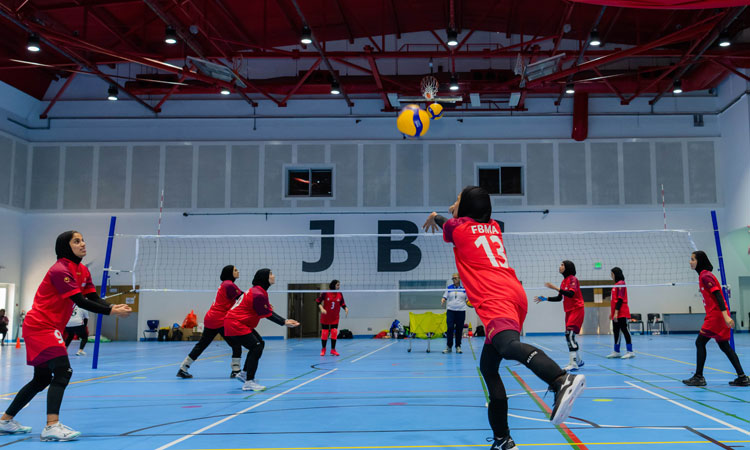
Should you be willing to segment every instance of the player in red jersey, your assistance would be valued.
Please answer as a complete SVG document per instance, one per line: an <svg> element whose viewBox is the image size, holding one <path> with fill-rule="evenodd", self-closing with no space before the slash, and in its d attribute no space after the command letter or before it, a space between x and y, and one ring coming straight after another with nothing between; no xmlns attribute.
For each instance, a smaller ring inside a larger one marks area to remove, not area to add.
<svg viewBox="0 0 750 450"><path fill-rule="evenodd" d="M569 365L564 368L566 370L577 370L585 364L579 354L579 346L576 339L576 335L580 333L584 317L584 303L578 279L575 277L576 271L574 263L568 260L564 260L559 267L559 271L564 278L562 283L559 288L552 283L546 282L545 286L551 289L558 291L558 295L554 297L535 297L535 302L547 301L558 302L563 300L563 304L565 313L565 322L566 328L565 335L567 344L569 351Z"/></svg>
<svg viewBox="0 0 750 450"><path fill-rule="evenodd" d="M500 226L491 217L491 204L489 195L485 189L475 186L468 186L462 191L457 200L450 208L453 218L449 220L432 212L423 226L426 231L434 231L442 227L444 241L453 243L456 264L460 277L476 311L486 330L486 337L480 360L480 369L489 393L488 418L495 437L491 450L509 450L517 448L510 434L508 423L508 401L506 392L498 371L502 359L517 361L526 366L547 383L555 395L554 406L549 420L558 426L569 415L573 404L585 386L585 376L566 373L540 349L520 341L520 335L527 312L527 300L526 293L506 257Z"/></svg>
<svg viewBox="0 0 750 450"><path fill-rule="evenodd" d="M14 420L15 415L31 401L36 394L49 387L47 397L47 425L41 433L41 441L67 441L77 439L81 433L62 424L59 420L59 413L64 391L73 375L62 334L75 306L99 314L127 317L132 309L127 305L110 305L98 296L89 271L81 262L86 253L86 246L81 234L75 231L67 231L57 237L55 249L58 260L47 272L35 295L32 307L24 319L23 336L26 344L27 364L34 367L33 379L21 389L0 419L0 434L30 433L31 428L20 424Z"/></svg>
<svg viewBox="0 0 750 450"><path fill-rule="evenodd" d="M706 381L702 374L706 358L706 344L711 339L715 339L719 347L725 354L732 364L737 374L737 378L728 383L733 386L750 386L750 379L745 374L736 353L729 343L731 336L731 331L734 327L734 322L729 314L728 305L723 295L720 283L712 273L713 267L704 251L696 251L691 254L690 265L699 275L699 288L703 298L703 302L706 313L705 319L695 343L697 350L697 360L695 374L689 379L682 382L689 386L706 386Z"/></svg>
<svg viewBox="0 0 750 450"><path fill-rule="evenodd" d="M325 356L327 340L330 334L331 340L331 354L335 356L341 356L335 349L337 339L340 309L344 309L348 318L348 308L341 293L337 292L340 288L340 284L339 280L332 280L329 285L330 292L322 293L316 300L321 313L320 319L322 328L321 333L322 348L320 356Z"/></svg>
<svg viewBox="0 0 750 450"><path fill-rule="evenodd" d="M275 276L268 267L257 271L252 282L252 288L239 299L225 316L224 325L226 338L233 344L239 344L249 350L245 362L243 371L238 374L235 378L244 382L242 390L264 391L265 387L256 382L255 377L259 360L262 354L265 343L256 329L261 318L267 318L277 324L291 328L300 325L297 321L290 319L285 319L273 312L273 308L269 302L267 289L275 283Z"/></svg>
<svg viewBox="0 0 750 450"><path fill-rule="evenodd" d="M193 378L188 371L191 365L211 343L218 333L226 340L224 332L224 318L229 310L243 293L234 283L239 276L239 270L234 265L226 265L220 275L221 284L218 290L214 301L204 317L204 329L200 339L183 362L176 376L183 378ZM239 374L242 349L241 345L226 341L232 349L231 369L230 378L234 378Z"/></svg>
<svg viewBox="0 0 750 450"><path fill-rule="evenodd" d="M625 285L625 279L622 270L618 267L611 268L611 277L615 284L611 291L611 303L610 320L612 320L614 340L614 351L606 357L609 358L616 358L629 359L635 357L632 347L631 337L628 328L628 321L630 318L627 289ZM627 351L624 356L620 354L620 331L624 335L626 342L626 347Z"/></svg>

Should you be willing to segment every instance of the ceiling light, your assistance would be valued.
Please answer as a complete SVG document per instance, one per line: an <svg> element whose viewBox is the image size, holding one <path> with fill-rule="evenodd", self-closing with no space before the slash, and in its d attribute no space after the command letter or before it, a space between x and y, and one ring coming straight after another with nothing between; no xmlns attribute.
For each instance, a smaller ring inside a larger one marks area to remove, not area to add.
<svg viewBox="0 0 750 450"><path fill-rule="evenodd" d="M456 30L449 28L447 31L447 45L453 47L457 46L458 42L457 38L458 34Z"/></svg>
<svg viewBox="0 0 750 450"><path fill-rule="evenodd" d="M339 95L341 92L340 87L338 82L334 81L331 84L331 88L330 93L333 95Z"/></svg>
<svg viewBox="0 0 750 450"><path fill-rule="evenodd" d="M230 95L231 93L231 91L227 88L222 88L220 92L222 96L223 95Z"/></svg>
<svg viewBox="0 0 750 450"><path fill-rule="evenodd" d="M590 45L594 47L597 47L601 45L601 40L600 40L598 31L595 29L591 31L590 38Z"/></svg>
<svg viewBox="0 0 750 450"><path fill-rule="evenodd" d="M301 34L300 41L303 45L308 45L312 43L312 33L309 27L308 26L304 26Z"/></svg>
<svg viewBox="0 0 750 450"><path fill-rule="evenodd" d="M28 51L34 52L38 52L41 50L40 45L40 41L39 36L35 33L31 33L28 37L27 43L27 47Z"/></svg>
<svg viewBox="0 0 750 450"><path fill-rule="evenodd" d="M567 83L566 86L565 93L571 95L575 93L574 83Z"/></svg>
<svg viewBox="0 0 750 450"><path fill-rule="evenodd" d="M675 94L679 94L683 93L681 80L675 80L673 84L673 93Z"/></svg>
<svg viewBox="0 0 750 450"><path fill-rule="evenodd" d="M727 31L723 31L720 35L719 40L719 44L717 44L721 47L727 47L731 45L731 39L729 34Z"/></svg>
<svg viewBox="0 0 750 450"><path fill-rule="evenodd" d="M165 43L172 45L177 43L177 35L176 31L173 27L168 25L165 30Z"/></svg>
<svg viewBox="0 0 750 450"><path fill-rule="evenodd" d="M116 85L112 84L108 89L108 100L113 101L119 100L118 99L118 89Z"/></svg>
<svg viewBox="0 0 750 450"><path fill-rule="evenodd" d="M450 79L450 90L452 91L456 91L459 89L459 85L457 79L458 78L454 75L452 75Z"/></svg>

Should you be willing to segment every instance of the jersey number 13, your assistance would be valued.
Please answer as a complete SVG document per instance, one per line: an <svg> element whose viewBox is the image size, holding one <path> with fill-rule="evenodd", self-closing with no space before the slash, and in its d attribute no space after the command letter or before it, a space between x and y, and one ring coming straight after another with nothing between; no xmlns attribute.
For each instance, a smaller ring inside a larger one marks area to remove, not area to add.
<svg viewBox="0 0 750 450"><path fill-rule="evenodd" d="M488 238L485 234L476 239L474 243L477 248L481 247L484 249L485 253L493 267L509 268L505 251L502 241L498 235L492 235ZM492 251L492 244L496 244L495 253L496 251L497 257Z"/></svg>

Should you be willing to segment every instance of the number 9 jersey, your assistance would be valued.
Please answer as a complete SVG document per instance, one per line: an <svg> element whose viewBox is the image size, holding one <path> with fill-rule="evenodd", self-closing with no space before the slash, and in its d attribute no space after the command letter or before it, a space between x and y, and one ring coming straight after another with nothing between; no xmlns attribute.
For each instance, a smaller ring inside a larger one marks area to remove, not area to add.
<svg viewBox="0 0 750 450"><path fill-rule="evenodd" d="M508 264L500 227L497 222L491 219L488 223L480 223L469 217L449 219L443 226L443 237L446 242L453 243L456 265L467 294L476 310L485 327L487 339L490 341L497 332L512 329L521 333L527 310L527 299L526 294L514 270Z"/></svg>

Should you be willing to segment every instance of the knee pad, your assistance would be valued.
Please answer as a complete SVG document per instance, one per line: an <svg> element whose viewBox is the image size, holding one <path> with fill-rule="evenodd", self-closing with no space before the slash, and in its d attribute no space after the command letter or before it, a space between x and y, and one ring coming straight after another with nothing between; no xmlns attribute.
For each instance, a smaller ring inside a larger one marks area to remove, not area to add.
<svg viewBox="0 0 750 450"><path fill-rule="evenodd" d="M338 331L336 328L334 328L330 330L330 336L333 340L337 339Z"/></svg>
<svg viewBox="0 0 750 450"><path fill-rule="evenodd" d="M61 367L56 367L53 371L53 377L51 383L52 384L63 387L66 387L70 381L72 377L73 369L69 366L65 366Z"/></svg>
<svg viewBox="0 0 750 450"><path fill-rule="evenodd" d="M329 336L329 330L327 329L323 329L321 332L321 339L323 340L327 340Z"/></svg>

